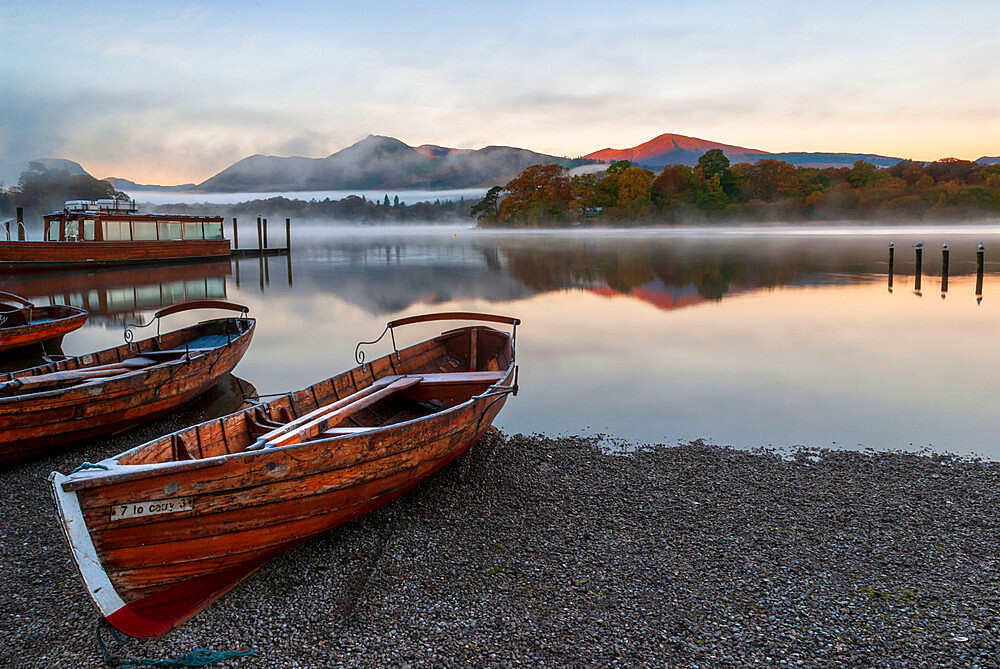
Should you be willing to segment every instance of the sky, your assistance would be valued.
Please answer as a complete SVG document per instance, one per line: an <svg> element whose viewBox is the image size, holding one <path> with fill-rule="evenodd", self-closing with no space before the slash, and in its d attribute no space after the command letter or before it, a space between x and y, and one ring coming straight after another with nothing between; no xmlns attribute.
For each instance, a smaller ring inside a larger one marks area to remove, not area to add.
<svg viewBox="0 0 1000 669"><path fill-rule="evenodd" d="M75 160L97 178L112 176L165 185L201 181L251 154L324 157L371 134L392 136L412 145L427 143L466 148L505 144L573 158L605 147L626 148L669 132L763 150L863 152L922 160L1000 155L1000 7L997 2L675 2L411 2L56 2L0 0L0 159L10 162L57 157Z"/></svg>

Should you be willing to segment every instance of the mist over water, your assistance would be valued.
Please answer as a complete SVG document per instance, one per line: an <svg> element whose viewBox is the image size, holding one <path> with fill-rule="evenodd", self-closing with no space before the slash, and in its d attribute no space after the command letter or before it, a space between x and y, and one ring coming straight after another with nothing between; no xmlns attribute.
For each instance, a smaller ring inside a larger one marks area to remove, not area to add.
<svg viewBox="0 0 1000 669"><path fill-rule="evenodd" d="M121 269L85 274L21 275L5 288L36 300L81 304L92 312L90 324L64 341L66 353L81 353L121 342L121 323L140 321L160 307L185 299L223 298L249 305L259 322L255 341L236 372L266 394L293 390L353 366L355 343L376 337L388 320L415 313L466 310L510 314L524 319L517 335L521 390L500 415L498 425L511 432L601 433L652 444L699 438L744 448L806 446L918 450L922 448L1000 458L1000 415L994 409L1000 388L1000 352L991 345L1000 326L1000 227L958 226L748 227L652 230L480 231L460 226L341 226L311 224L293 226L293 256L157 268ZM453 325L418 325L396 332L400 345L415 343ZM976 245L986 244L982 299L977 300ZM916 283L913 243L925 241L920 289ZM949 282L942 282L941 244L950 244ZM887 275L888 241L896 242L892 290ZM391 350L385 342L368 351L368 358ZM177 315L168 327L183 326L185 315ZM272 245L284 245L282 224Z"/></svg>
<svg viewBox="0 0 1000 669"><path fill-rule="evenodd" d="M382 202L387 195L391 203L397 197L408 205L423 201L448 200L457 201L464 197L467 200L480 200L486 192L487 188L469 188L467 189L435 190L349 190L211 193L200 192L144 190L134 189L125 191L138 203L149 205L184 204L213 204L228 205L255 200L262 200L278 197L307 201L314 200L340 200L352 195Z"/></svg>

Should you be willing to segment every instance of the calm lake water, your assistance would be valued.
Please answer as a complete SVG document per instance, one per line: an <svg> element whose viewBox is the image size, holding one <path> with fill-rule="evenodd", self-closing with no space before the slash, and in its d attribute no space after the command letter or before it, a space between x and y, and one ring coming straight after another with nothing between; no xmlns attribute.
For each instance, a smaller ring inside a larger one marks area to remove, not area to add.
<svg viewBox="0 0 1000 669"><path fill-rule="evenodd" d="M145 318L161 305L209 296L245 303L259 322L254 344L235 372L265 394L296 389L354 365L354 343L378 336L388 319L429 311L470 310L516 315L524 321L517 334L521 392L502 411L497 424L509 432L597 434L643 443L671 443L698 438L739 447L796 446L950 451L1000 459L1000 355L995 344L1000 325L1000 227L711 228L658 231L489 233L457 228L335 228L295 226L291 259L270 257L263 274L258 259L205 264L14 277L4 288L46 302L78 303L93 312L88 327L65 338L64 351L73 354L121 343L121 323ZM396 334L400 345L413 343L450 326L405 327ZM987 248L982 300L976 294L976 246L981 240ZM921 290L915 288L913 243L925 241ZM950 272L945 292L941 275L943 241L950 245ZM896 242L893 284L888 288L887 244ZM177 315L166 322L180 326L199 318ZM381 345L369 351L369 357L390 350Z"/></svg>

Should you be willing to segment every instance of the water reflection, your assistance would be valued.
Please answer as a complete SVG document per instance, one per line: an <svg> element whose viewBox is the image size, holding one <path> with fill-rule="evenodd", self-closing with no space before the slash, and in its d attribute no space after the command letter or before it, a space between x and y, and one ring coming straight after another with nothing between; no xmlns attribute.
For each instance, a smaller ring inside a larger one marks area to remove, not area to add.
<svg viewBox="0 0 1000 669"><path fill-rule="evenodd" d="M230 262L208 262L105 269L86 272L61 271L57 272L34 272L4 276L4 289L26 297L36 303L68 304L86 309L89 313L88 324L117 325L136 321L140 314L184 301L200 299L223 299L227 296L226 279L230 273Z"/></svg>
<svg viewBox="0 0 1000 669"><path fill-rule="evenodd" d="M1000 235L980 229L906 232L888 228L851 235L755 234L483 234L464 230L316 232L296 235L291 258L245 259L222 276L228 299L248 304L259 321L254 343L236 372L266 394L303 387L322 376L353 366L354 343L378 334L388 319L434 310L475 310L508 313L524 319L518 333L521 394L501 413L499 424L509 431L600 432L653 443L698 438L744 447L805 445L915 449L925 447L1000 457L1000 449L989 436L1000 430L1000 417L992 409L1000 371L1000 356L984 345L1000 325L1000 304L981 300L984 284L996 280L998 265L975 248L981 238L989 248L1000 248ZM73 352L111 345L117 334L88 327L63 344ZM893 278L918 290L924 273L940 280L944 300L920 301L908 290L892 292ZM930 248L948 242L949 255L931 253L918 261L914 245L921 240ZM435 333L416 326L398 335L402 345ZM75 279L64 284L83 294Z"/></svg>

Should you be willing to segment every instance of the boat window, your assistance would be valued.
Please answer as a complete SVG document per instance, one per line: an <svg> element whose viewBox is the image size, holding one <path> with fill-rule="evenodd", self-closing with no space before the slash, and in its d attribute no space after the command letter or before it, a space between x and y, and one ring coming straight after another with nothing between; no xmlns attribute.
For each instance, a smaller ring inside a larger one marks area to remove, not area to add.
<svg viewBox="0 0 1000 669"><path fill-rule="evenodd" d="M47 239L50 241L59 241L59 231L60 227L57 221L53 221L51 224L47 224Z"/></svg>
<svg viewBox="0 0 1000 669"><path fill-rule="evenodd" d="M133 240L156 240L157 236L156 221L132 221L132 235Z"/></svg>
<svg viewBox="0 0 1000 669"><path fill-rule="evenodd" d="M95 240L95 220L89 219L85 219L83 222L83 239L92 241Z"/></svg>
<svg viewBox="0 0 1000 669"><path fill-rule="evenodd" d="M214 240L223 238L222 222L204 222L204 238Z"/></svg>
<svg viewBox="0 0 1000 669"><path fill-rule="evenodd" d="M70 241L76 241L79 237L79 221L75 220L68 220L64 222L65 240Z"/></svg>
<svg viewBox="0 0 1000 669"><path fill-rule="evenodd" d="M183 235L184 239L199 240L204 238L204 235L201 222L183 222Z"/></svg>
<svg viewBox="0 0 1000 669"><path fill-rule="evenodd" d="M103 239L106 241L113 241L130 240L130 235L129 222L117 220L102 220L103 230Z"/></svg>
<svg viewBox="0 0 1000 669"><path fill-rule="evenodd" d="M159 237L160 240L181 240L181 226L179 221L158 221Z"/></svg>

